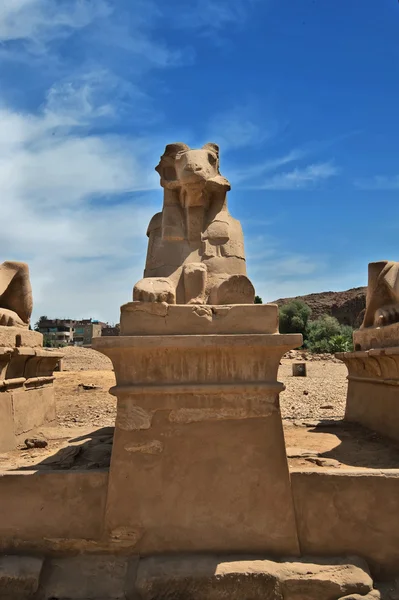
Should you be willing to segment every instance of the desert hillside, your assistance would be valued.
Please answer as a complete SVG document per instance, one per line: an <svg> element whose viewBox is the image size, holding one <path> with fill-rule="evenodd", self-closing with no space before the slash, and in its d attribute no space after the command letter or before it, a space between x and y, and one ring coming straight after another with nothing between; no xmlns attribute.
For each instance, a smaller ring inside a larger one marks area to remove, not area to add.
<svg viewBox="0 0 399 600"><path fill-rule="evenodd" d="M287 298L276 300L275 303L281 306L293 300L301 300L307 304L312 310L312 320L316 319L322 315L327 314L336 317L341 324L350 325L355 328L359 327L363 319L364 311L366 304L366 287L360 287L338 292L321 292L293 298Z"/></svg>

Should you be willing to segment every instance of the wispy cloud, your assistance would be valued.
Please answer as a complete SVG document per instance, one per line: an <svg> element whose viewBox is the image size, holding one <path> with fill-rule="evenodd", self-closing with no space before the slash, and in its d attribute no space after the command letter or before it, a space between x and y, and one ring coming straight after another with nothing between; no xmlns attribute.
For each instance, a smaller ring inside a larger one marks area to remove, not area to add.
<svg viewBox="0 0 399 600"><path fill-rule="evenodd" d="M255 180L266 173L275 171L281 167L301 159L306 155L304 151L300 149L295 149L280 157L264 160L266 161L241 169L235 170L234 172L233 181L239 183L248 180Z"/></svg>
<svg viewBox="0 0 399 600"><path fill-rule="evenodd" d="M183 0L177 0L177 4L180 5L176 13L175 25L181 27L206 31L217 31L233 25L243 26L256 4L268 0L217 0L192 0L189 4Z"/></svg>
<svg viewBox="0 0 399 600"><path fill-rule="evenodd" d="M330 160L325 161L313 162L304 166L300 165L294 167L290 172L279 172L282 167L296 163L303 163L307 158L309 162L312 157L318 157L330 147L359 133L357 130L346 134L342 134L330 139L307 142L279 156L267 159L245 167L234 169L231 179L233 183L238 184L242 187L250 187L254 189L300 189L313 185L319 181L335 176L339 173L339 168ZM275 174L264 182L262 175L273 173ZM277 127L274 135L269 137L276 137Z"/></svg>
<svg viewBox="0 0 399 600"><path fill-rule="evenodd" d="M110 4L104 0L70 0L66 1L46 0L2 0L0 8L0 41L5 42L16 40L23 40L31 44L30 48L36 51L44 49L46 43L58 37L62 37L72 30L83 28L98 18L108 17L112 10Z"/></svg>
<svg viewBox="0 0 399 600"><path fill-rule="evenodd" d="M39 114L21 113L3 105L0 112L0 120L5 124L0 133L0 188L7 201L2 206L2 216L5 222L14 222L18 214L18 225L4 230L0 240L0 256L10 259L27 260L30 264L35 295L35 313L52 313L56 307L60 314L108 317L111 309L113 318L117 320L118 305L129 299L131 286L142 274L146 248L145 232L148 221L155 210L156 197L147 193L145 200L136 192L158 188L159 184L151 166L153 150L150 140L125 138L121 135L91 134L89 125L107 118L108 110L95 102L96 94L91 92L90 85L86 80L81 90L75 82L73 89L77 102L72 104L68 89L62 94L63 88L50 90L48 100ZM96 266L86 263L94 259ZM107 202L97 202L102 197Z"/></svg>
<svg viewBox="0 0 399 600"><path fill-rule="evenodd" d="M338 173L338 168L328 161L324 163L317 163L309 165L303 168L296 168L290 171L276 174L255 187L256 189L273 190L295 190L315 187L321 182L337 175Z"/></svg>
<svg viewBox="0 0 399 600"><path fill-rule="evenodd" d="M354 182L355 187L364 190L368 190L395 191L399 190L399 175L394 176L376 176L372 178L359 179Z"/></svg>
<svg viewBox="0 0 399 600"><path fill-rule="evenodd" d="M254 102L249 102L234 106L224 112L213 115L208 125L206 135L208 140L216 141L222 146L224 151L233 150L243 147L257 145L274 136L277 130L277 123L270 119L267 123L260 115Z"/></svg>
<svg viewBox="0 0 399 600"><path fill-rule="evenodd" d="M326 258L319 255L315 258L296 251L288 251L282 247L281 242L271 234L270 235L262 233L261 235L246 236L246 243L248 272L257 292L265 300L269 301L276 298L274 290L286 285L289 280L292 290L303 280L312 279L325 271L325 264Z"/></svg>
<svg viewBox="0 0 399 600"><path fill-rule="evenodd" d="M125 64L126 58L130 56L129 73L139 74L153 68L165 68L183 64L190 64L193 60L193 51L191 47L183 48L177 43L166 43L159 34L154 35L154 29L161 24L166 15L150 0L137 0L126 8L122 1L119 5L113 0L2 0L0 7L0 49L2 60L31 61L45 59L46 70L54 63L60 71L64 65L53 48L58 48L57 42L61 42L70 37L79 30L84 30L84 44L81 38L73 38L80 50L80 70L87 59L87 48L91 47L94 54L101 55L102 66L108 69L112 62L117 71L118 63ZM72 56L68 56L67 64L71 67ZM89 66L94 67L92 58Z"/></svg>

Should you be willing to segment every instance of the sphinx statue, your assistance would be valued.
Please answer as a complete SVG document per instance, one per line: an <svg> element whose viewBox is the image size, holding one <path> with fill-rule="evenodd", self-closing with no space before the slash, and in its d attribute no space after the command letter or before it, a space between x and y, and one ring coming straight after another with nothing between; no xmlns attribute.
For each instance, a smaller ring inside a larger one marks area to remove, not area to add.
<svg viewBox="0 0 399 600"><path fill-rule="evenodd" d="M200 149L191 149L184 143L175 143L166 146L165 151L156 169L160 176L160 183L164 190L163 210L151 219L147 233L149 240L144 277L134 287L132 300L146 302L166 302L170 304L246 304L254 302L254 288L247 276L242 229L239 221L231 217L228 211L226 197L231 185L219 172L219 147L213 143L208 143Z"/></svg>
<svg viewBox="0 0 399 600"><path fill-rule="evenodd" d="M28 266L24 263L7 261L0 264L0 326L28 328L32 309L32 293Z"/></svg>
<svg viewBox="0 0 399 600"><path fill-rule="evenodd" d="M368 269L368 285L366 301L366 309L364 319L361 328L375 327L379 327L399 322L399 262L389 261L370 262Z"/></svg>

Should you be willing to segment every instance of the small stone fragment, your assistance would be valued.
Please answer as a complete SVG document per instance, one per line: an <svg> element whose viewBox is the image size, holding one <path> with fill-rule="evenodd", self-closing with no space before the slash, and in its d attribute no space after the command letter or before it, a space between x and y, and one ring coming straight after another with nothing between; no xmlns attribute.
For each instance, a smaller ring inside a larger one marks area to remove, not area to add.
<svg viewBox="0 0 399 600"><path fill-rule="evenodd" d="M286 454L288 458L307 458L312 457L314 458L318 456L318 452L301 448L291 447L287 447L286 450Z"/></svg>
<svg viewBox="0 0 399 600"><path fill-rule="evenodd" d="M35 448L44 448L48 446L48 443L46 439L42 438L35 437L33 438L27 438L24 443L25 443L26 448L30 449Z"/></svg>
<svg viewBox="0 0 399 600"><path fill-rule="evenodd" d="M100 386L96 386L95 384L91 383L87 384L81 383L77 386L85 390L101 389L100 388Z"/></svg>
<svg viewBox="0 0 399 600"><path fill-rule="evenodd" d="M319 457L307 457L306 460L321 467L331 467L336 468L340 466L341 464L340 462L334 459L330 459Z"/></svg>
<svg viewBox="0 0 399 600"><path fill-rule="evenodd" d="M382 600L383 598L378 590L372 590L371 592L366 595L354 594L342 597L338 600Z"/></svg>

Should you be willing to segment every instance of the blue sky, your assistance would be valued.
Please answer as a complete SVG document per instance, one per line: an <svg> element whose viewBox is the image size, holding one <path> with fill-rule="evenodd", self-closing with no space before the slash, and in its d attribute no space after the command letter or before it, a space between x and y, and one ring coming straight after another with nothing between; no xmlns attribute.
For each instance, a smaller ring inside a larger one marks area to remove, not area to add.
<svg viewBox="0 0 399 600"><path fill-rule="evenodd" d="M221 146L221 172L230 180L229 206L232 214L241 220L244 231L249 275L264 300L313 292L344 289L366 284L368 261L399 258L399 118L399 5L397 0L117 0L2 0L0 6L0 179L2 223L0 259L25 260L30 264L35 303L35 315L89 317L118 322L120 305L131 299L132 286L142 275L146 250L146 228L149 218L162 207L162 191L154 169L166 143L180 140L194 147L212 140Z"/></svg>

